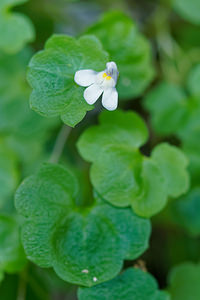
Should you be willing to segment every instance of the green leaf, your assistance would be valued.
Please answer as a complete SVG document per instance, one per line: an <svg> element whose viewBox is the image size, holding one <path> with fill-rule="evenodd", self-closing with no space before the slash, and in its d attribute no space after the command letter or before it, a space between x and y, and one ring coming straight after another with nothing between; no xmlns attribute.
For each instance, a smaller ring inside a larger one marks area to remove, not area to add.
<svg viewBox="0 0 200 300"><path fill-rule="evenodd" d="M144 123L139 116L132 112L123 112L118 110L117 112L103 112L100 117L100 125L89 128L81 135L77 144L80 154L87 160L93 163L91 168L90 175L93 186L103 198L112 204L121 207L128 206L132 206L134 211L139 215L145 217L150 217L158 212L165 206L168 196L176 197L184 193L188 188L189 179L186 170L187 163L184 154L175 147L165 144L156 147L151 158L147 158L139 152L139 147L146 142L147 136L147 129Z"/></svg>
<svg viewBox="0 0 200 300"><path fill-rule="evenodd" d="M128 99L141 95L149 84L153 78L154 74L152 63L151 51L149 43L143 35L139 33L133 21L126 15L120 12L110 12L103 15L103 17L95 24L88 28L87 33L96 35L101 41L104 47L110 55L111 60L115 61L118 67L120 74L117 89L119 93L119 98ZM118 42L123 40L123 43Z"/></svg>
<svg viewBox="0 0 200 300"><path fill-rule="evenodd" d="M170 145L166 143L162 143L155 148L154 149L152 153L152 158L158 165L165 178L166 183L168 192L168 195L173 197L177 197L184 193L188 190L189 186L189 176L187 171L186 168L188 165L188 161L185 155L176 147Z"/></svg>
<svg viewBox="0 0 200 300"><path fill-rule="evenodd" d="M143 162L141 174L141 188L140 193L136 198L130 199L132 207L137 214L148 218L159 212L163 209L166 204L167 200L167 192L165 178L156 163L150 159L144 159Z"/></svg>
<svg viewBox="0 0 200 300"><path fill-rule="evenodd" d="M105 147L103 151L99 151L98 158L92 166L90 174L91 179L92 183L97 191L101 194L103 198L110 202L112 204L118 206L126 206L130 205L131 201L135 198L140 191L140 174L141 170L142 156L139 152L132 149L120 147Z"/></svg>
<svg viewBox="0 0 200 300"><path fill-rule="evenodd" d="M125 112L118 110L113 112L104 111L100 114L99 121L100 125L91 127L84 131L78 141L77 146L80 153L84 159L88 161L93 162L98 158L100 150L104 147L113 146L123 146L125 145L133 149L137 148L145 144L148 138L148 131L146 126L144 122L139 115L131 111Z"/></svg>
<svg viewBox="0 0 200 300"><path fill-rule="evenodd" d="M171 300L167 292L159 291L157 283L153 276L139 269L133 268L129 268L121 274L112 280L108 282L104 283L91 288L79 288L78 293L78 299L81 300L115 300L119 299L130 300Z"/></svg>
<svg viewBox="0 0 200 300"><path fill-rule="evenodd" d="M53 267L56 272L62 279L79 285L90 286L97 284L110 279L118 274L122 266L124 259L132 259L137 257L147 249L150 232L150 222L137 216L128 208L116 208L109 205L102 201L95 201L92 206L88 207L78 206L77 202L78 196L78 188L76 178L66 169L59 165L45 164L36 174L25 180L19 188L16 194L16 206L18 213L24 217L24 221L22 227L22 241L27 255L30 260L42 267Z"/></svg>
<svg viewBox="0 0 200 300"><path fill-rule="evenodd" d="M186 195L177 200L172 203L171 202L170 210L174 222L182 227L187 230L188 233L193 236L196 237L200 235L200 217L199 219L200 211L200 188L198 187L191 189Z"/></svg>
<svg viewBox="0 0 200 300"><path fill-rule="evenodd" d="M18 161L15 154L8 148L5 145L1 140L0 142L0 207L11 197L13 193L17 186L19 180L18 165Z"/></svg>
<svg viewBox="0 0 200 300"><path fill-rule="evenodd" d="M102 46L97 38L93 36L82 36L79 40L69 36L61 35L53 35L47 42L45 46L45 50L41 51L34 55L29 64L28 76L28 80L33 90L30 100L31 106L34 110L45 116L53 117L54 116L61 116L63 122L73 127L82 120L88 110L90 110L94 107L87 104L83 97L84 88L77 86L74 80L75 72L81 69L92 69L96 71L101 71L105 69L105 65L108 61L108 55L102 48Z"/></svg>
<svg viewBox="0 0 200 300"><path fill-rule="evenodd" d="M191 262L185 262L173 268L169 275L169 291L171 295L173 300L196 300L200 298L200 287L199 283L200 271L200 264L195 264Z"/></svg>
<svg viewBox="0 0 200 300"><path fill-rule="evenodd" d="M0 45L0 49L7 53L15 53L21 50L25 45L25 44L34 40L35 36L34 28L32 23L29 18L24 15L20 13L12 12L11 9L13 6L21 4L29 0L1 0L0 7L0 30L1 34Z"/></svg>
<svg viewBox="0 0 200 300"><path fill-rule="evenodd" d="M184 0L173 0L174 2L173 4L174 8L179 15L184 19L194 24L200 25L200 16L198 12L199 12L200 8L200 4L199 0L190 0L192 1Z"/></svg>
<svg viewBox="0 0 200 300"><path fill-rule="evenodd" d="M20 241L19 228L18 222L16 217L14 216L0 215L0 245L1 243L0 252L0 267L1 271L12 273L19 271L25 266L26 260L25 254Z"/></svg>
<svg viewBox="0 0 200 300"><path fill-rule="evenodd" d="M183 89L175 85L166 82L162 82L150 91L147 95L144 100L144 105L146 109L150 112L151 121L153 128L155 132L161 135L168 135L176 133L182 127L186 120L187 114L187 106L186 95Z"/></svg>
<svg viewBox="0 0 200 300"><path fill-rule="evenodd" d="M200 89L199 85L200 77L200 64L198 64L192 68L188 76L187 82L187 86L190 93L194 96L199 96L200 98Z"/></svg>

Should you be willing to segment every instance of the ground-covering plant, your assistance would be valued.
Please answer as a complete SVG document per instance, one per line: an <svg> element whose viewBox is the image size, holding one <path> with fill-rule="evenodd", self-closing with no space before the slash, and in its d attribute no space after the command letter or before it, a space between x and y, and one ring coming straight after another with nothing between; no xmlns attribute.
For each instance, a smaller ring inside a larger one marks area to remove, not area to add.
<svg viewBox="0 0 200 300"><path fill-rule="evenodd" d="M200 45L199 41L200 19L198 15L199 0L116 1L22 0L1 0L0 5L0 299L23 300L41 299L118 300L198 300L200 296L199 286L200 184L200 86Z"/></svg>

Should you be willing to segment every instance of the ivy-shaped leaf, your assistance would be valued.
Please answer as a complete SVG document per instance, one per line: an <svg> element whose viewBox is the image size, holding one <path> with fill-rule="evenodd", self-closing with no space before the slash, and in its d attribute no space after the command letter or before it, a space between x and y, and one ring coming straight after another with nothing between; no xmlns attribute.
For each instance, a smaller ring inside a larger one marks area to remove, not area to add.
<svg viewBox="0 0 200 300"><path fill-rule="evenodd" d="M200 23L200 17L198 11L199 13L200 8L200 4L199 0L190 0L192 1L184 0L173 0L173 4L174 8L179 15L186 20L192 23L199 25Z"/></svg>
<svg viewBox="0 0 200 300"><path fill-rule="evenodd" d="M183 125L185 122L187 114L187 108L186 95L183 89L175 85L166 82L162 82L153 89L148 93L144 100L144 106L151 114L150 116L152 125L155 132L161 135L167 135L176 133Z"/></svg>
<svg viewBox="0 0 200 300"><path fill-rule="evenodd" d="M131 205L136 213L145 217L149 217L160 211L165 206L168 196L176 197L187 191L189 184L188 174L186 171L187 161L182 152L175 147L167 144L162 144L156 147L149 158L141 154L138 148L147 141L147 130L144 123L140 117L132 112L123 112L119 110L115 112L103 112L100 117L100 125L91 127L84 132L80 138L77 145L79 151L83 158L93 163L90 174L92 183L97 191L104 199L117 206L126 206Z"/></svg>
<svg viewBox="0 0 200 300"><path fill-rule="evenodd" d="M24 251L20 241L19 227L17 218L14 216L2 215L1 213L0 218L0 246L1 244L0 251L0 270L3 272L14 273L21 270L25 265L26 261L26 259Z"/></svg>
<svg viewBox="0 0 200 300"><path fill-rule="evenodd" d="M1 140L0 143L0 207L11 197L13 193L17 186L19 178L18 169L18 161L16 157L15 153L5 146L5 145Z"/></svg>
<svg viewBox="0 0 200 300"><path fill-rule="evenodd" d="M114 112L105 111L99 115L99 121L100 125L91 127L86 130L79 139L77 146L83 158L88 161L93 162L97 159L101 150L102 149L108 146L125 146L133 148L138 148L147 142L148 136L148 131L146 126L143 120L136 113L128 111L129 112L125 112L118 110Z"/></svg>
<svg viewBox="0 0 200 300"><path fill-rule="evenodd" d="M79 288L78 293L78 299L81 300L115 300L119 299L130 300L170 300L169 294L165 292L158 289L158 285L156 281L152 275L139 269L133 268L129 268L121 274L115 278L108 282L89 288Z"/></svg>
<svg viewBox="0 0 200 300"><path fill-rule="evenodd" d="M22 227L22 241L27 255L30 260L42 267L53 267L56 272L62 279L79 285L90 286L103 282L112 278L118 274L122 266L124 259L134 259L144 252L148 245L148 241L150 233L150 225L149 221L137 216L128 208L116 208L107 204L103 201L95 201L92 206L88 207L78 206L77 202L78 196L78 187L76 179L68 170L61 166L50 164L45 164L36 174L25 180L19 188L16 194L16 206L18 213L24 217L24 221Z"/></svg>
<svg viewBox="0 0 200 300"><path fill-rule="evenodd" d="M105 69L105 66L108 61L108 54L102 49L102 45L96 37L92 36L83 36L78 39L69 36L61 35L53 35L47 42L44 50L34 55L29 64L28 75L28 80L33 90L30 100L31 107L36 111L45 116L61 116L62 121L72 127L74 126L83 119L87 111L91 110L93 107L87 104L83 97L83 88L77 85L74 80L75 72L82 69L92 69L96 71L101 71Z"/></svg>
<svg viewBox="0 0 200 300"><path fill-rule="evenodd" d="M119 69L120 75L117 88L119 93L119 97L123 99L129 99L141 95L153 78L154 74L154 70L153 69L150 45L144 36L139 33L133 21L127 16L120 12L108 12L98 22L90 27L87 31L87 33L96 35L101 41L104 47L110 55L111 60L115 61Z"/></svg>
<svg viewBox="0 0 200 300"><path fill-rule="evenodd" d="M35 34L33 25L29 18L24 15L20 13L12 12L11 9L12 7L23 3L29 0L0 0L0 30L1 34L0 45L0 49L8 53L15 53L19 51L23 48L26 43L33 41Z"/></svg>
<svg viewBox="0 0 200 300"><path fill-rule="evenodd" d="M169 291L173 300L195 300L200 299L200 287L199 283L200 273L200 264L195 264L191 262L185 262L173 268L169 275Z"/></svg>

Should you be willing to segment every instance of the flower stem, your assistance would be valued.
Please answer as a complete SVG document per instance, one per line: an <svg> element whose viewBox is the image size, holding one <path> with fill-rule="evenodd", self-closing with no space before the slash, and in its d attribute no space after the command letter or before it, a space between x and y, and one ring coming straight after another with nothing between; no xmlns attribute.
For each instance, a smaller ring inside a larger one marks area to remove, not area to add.
<svg viewBox="0 0 200 300"><path fill-rule="evenodd" d="M58 163L61 155L63 151L64 147L65 144L70 133L71 129L71 128L65 125L63 125L60 130L56 139L56 140L51 156L49 160L52 163Z"/></svg>

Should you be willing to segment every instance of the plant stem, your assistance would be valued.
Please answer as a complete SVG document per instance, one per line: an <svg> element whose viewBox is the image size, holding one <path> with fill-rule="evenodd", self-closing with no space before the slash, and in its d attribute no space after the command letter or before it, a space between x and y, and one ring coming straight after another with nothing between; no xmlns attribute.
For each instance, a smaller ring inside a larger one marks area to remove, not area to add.
<svg viewBox="0 0 200 300"><path fill-rule="evenodd" d="M71 129L71 128L65 125L63 125L60 130L56 139L56 140L51 156L49 160L52 163L58 163L61 155L63 151L64 146L70 133Z"/></svg>

